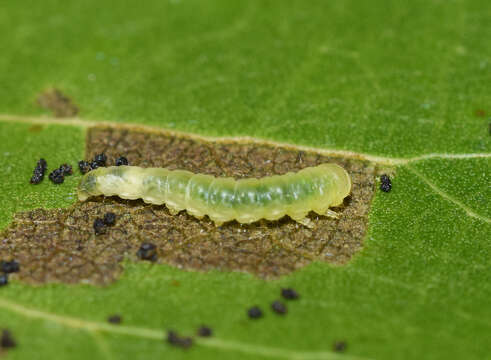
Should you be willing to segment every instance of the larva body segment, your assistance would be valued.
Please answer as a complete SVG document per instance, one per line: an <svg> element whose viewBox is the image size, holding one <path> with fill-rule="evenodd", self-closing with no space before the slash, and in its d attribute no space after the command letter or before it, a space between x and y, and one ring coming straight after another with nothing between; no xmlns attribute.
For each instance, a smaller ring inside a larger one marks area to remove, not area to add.
<svg viewBox="0 0 491 360"><path fill-rule="evenodd" d="M85 174L78 187L78 199L83 201L91 196L104 195L109 196L116 195L125 199L133 199L142 198L145 202L159 205L164 203L173 214L183 210L198 218L208 215L217 226L234 219L241 223L251 223L261 219L276 220L286 215L299 222L308 225L307 213L311 210L321 215L331 215L330 207L340 205L351 190L351 180L347 172L341 167L335 164L323 164L318 166L306 168L294 173L266 177L259 179L252 178L248 179L218 178L210 175L198 174L183 170L169 170L165 168L141 168L132 166L102 167Z"/></svg>

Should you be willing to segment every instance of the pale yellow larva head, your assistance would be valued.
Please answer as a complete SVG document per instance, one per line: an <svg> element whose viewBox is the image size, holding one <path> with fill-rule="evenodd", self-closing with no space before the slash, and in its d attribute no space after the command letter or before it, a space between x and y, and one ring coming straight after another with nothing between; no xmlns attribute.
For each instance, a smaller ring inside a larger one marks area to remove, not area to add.
<svg viewBox="0 0 491 360"><path fill-rule="evenodd" d="M328 171L335 185L335 190L333 190L331 204L330 206L338 206L342 204L345 197L347 197L351 192L352 185L351 178L348 172L342 167L338 165L333 163L320 165L324 167L329 170Z"/></svg>
<svg viewBox="0 0 491 360"><path fill-rule="evenodd" d="M84 201L88 198L92 196L100 195L97 189L97 177L95 173L93 173L97 170L93 170L83 176L78 186L77 192L79 201Z"/></svg>

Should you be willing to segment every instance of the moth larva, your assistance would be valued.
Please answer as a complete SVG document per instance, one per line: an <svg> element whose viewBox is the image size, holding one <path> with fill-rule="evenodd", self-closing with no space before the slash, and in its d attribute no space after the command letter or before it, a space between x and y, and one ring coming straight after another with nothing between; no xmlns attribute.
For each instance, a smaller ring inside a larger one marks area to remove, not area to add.
<svg viewBox="0 0 491 360"><path fill-rule="evenodd" d="M251 223L261 219L276 220L286 215L307 226L312 225L306 215L312 210L321 215L336 216L328 207L341 205L344 198L351 192L351 180L346 170L335 164L323 164L318 166L305 168L295 173L265 177L260 179L252 178L235 180L229 177L217 178L211 175L197 174L183 170L169 170L165 168L143 168L132 166L115 166L98 168L84 175L78 187L78 197L82 202L91 196L104 195L109 196L116 195L125 199L133 199L142 198L144 202L160 205L165 204L173 215L183 210L200 219L206 214L218 226L227 221L236 220L241 223Z"/></svg>

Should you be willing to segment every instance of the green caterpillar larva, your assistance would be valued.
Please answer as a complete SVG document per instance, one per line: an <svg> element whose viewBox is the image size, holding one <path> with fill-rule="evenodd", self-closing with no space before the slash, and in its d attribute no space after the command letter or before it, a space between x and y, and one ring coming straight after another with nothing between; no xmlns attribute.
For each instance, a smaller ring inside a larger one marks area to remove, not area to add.
<svg viewBox="0 0 491 360"><path fill-rule="evenodd" d="M261 219L276 220L286 215L307 226L313 226L306 216L311 210L321 215L336 216L328 207L341 205L344 198L351 192L351 180L349 174L341 167L335 164L323 164L318 166L305 168L295 173L265 177L260 179L252 178L235 180L229 177L217 178L211 175L197 174L183 170L169 170L165 168L144 168L129 166L100 167L84 175L78 187L78 197L82 202L91 196L104 195L109 196L116 195L125 199L133 199L142 198L144 202L160 205L165 204L173 215L184 209L190 214L200 219L206 214L218 226L227 221L236 220L241 223L251 223Z"/></svg>

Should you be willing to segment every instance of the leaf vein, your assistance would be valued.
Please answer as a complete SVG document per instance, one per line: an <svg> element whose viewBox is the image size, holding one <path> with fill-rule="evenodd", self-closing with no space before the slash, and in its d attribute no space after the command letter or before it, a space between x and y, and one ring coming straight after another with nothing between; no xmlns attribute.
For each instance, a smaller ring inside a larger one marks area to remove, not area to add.
<svg viewBox="0 0 491 360"><path fill-rule="evenodd" d="M466 215L487 223L491 223L491 219L483 215L477 213L472 209L468 206L459 200L446 193L429 180L427 177L413 167L407 165L408 170L418 177L424 182L436 193L449 202L453 203L455 205L465 211Z"/></svg>
<svg viewBox="0 0 491 360"><path fill-rule="evenodd" d="M138 131L145 131L183 138L187 138L206 142L217 143L228 143L233 142L243 144L262 144L287 148L301 151L312 152L327 156L351 158L367 161L378 164L388 166L409 165L407 164L433 159L448 159L453 160L483 158L491 158L491 153L431 153L418 155L413 157L405 158L388 157L346 150L319 148L275 141L247 136L225 136L219 137L199 135L180 131L164 129L154 126L104 121L95 121L76 118L27 117L3 114L0 114L0 122L26 123L31 124L58 125L79 127L85 129L96 127L104 127L124 129Z"/></svg>
<svg viewBox="0 0 491 360"><path fill-rule="evenodd" d="M140 327L129 326L113 325L106 323L85 320L67 316L59 315L26 307L9 301L0 297L0 308L7 310L28 318L50 321L66 327L85 330L97 337L99 332L110 333L137 337L157 340L162 341L165 337L165 331ZM369 360L367 358L344 354L339 354L327 351L315 351L305 352L239 342L215 338L203 339L205 338L199 338L195 340L198 345L211 348L240 352L252 355L258 355L271 358L279 358L297 360L336 360L340 359L351 360Z"/></svg>

